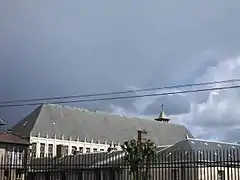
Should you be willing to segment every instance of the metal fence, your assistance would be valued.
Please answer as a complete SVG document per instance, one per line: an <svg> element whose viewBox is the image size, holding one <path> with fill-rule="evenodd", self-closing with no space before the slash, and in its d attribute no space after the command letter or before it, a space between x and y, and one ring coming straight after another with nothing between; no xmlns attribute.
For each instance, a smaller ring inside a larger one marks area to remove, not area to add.
<svg viewBox="0 0 240 180"><path fill-rule="evenodd" d="M147 180L200 180L240 180L240 159L239 150L235 149L226 150L180 151L171 152L167 151L158 152L156 156L147 158L146 160L136 159L133 155L131 163L125 160L126 156L123 152L118 151L108 152L99 152L88 154L84 154L76 153L72 155L60 157L45 157L39 158L27 157L19 159L19 155L11 158L9 154L2 156L0 167L0 179L5 179L14 180L18 179L33 180L92 180Z"/></svg>

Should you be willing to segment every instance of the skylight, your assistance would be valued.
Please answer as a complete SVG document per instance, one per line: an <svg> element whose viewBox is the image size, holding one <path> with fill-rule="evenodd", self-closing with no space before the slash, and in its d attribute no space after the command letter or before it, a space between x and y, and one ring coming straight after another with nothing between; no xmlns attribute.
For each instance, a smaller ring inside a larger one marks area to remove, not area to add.
<svg viewBox="0 0 240 180"><path fill-rule="evenodd" d="M168 157L172 155L171 151L170 153L167 153L169 154L165 157Z"/></svg>
<svg viewBox="0 0 240 180"><path fill-rule="evenodd" d="M27 122L28 121L24 122L23 126L26 126Z"/></svg>

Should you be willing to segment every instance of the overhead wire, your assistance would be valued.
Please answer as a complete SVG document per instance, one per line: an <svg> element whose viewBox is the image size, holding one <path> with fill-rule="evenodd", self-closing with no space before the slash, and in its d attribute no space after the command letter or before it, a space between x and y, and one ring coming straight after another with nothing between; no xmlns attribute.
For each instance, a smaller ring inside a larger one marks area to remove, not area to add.
<svg viewBox="0 0 240 180"><path fill-rule="evenodd" d="M206 88L191 90L186 90L169 92L161 93L155 93L139 95L125 96L108 97L104 98L86 99L82 99L63 101L59 101L51 102L51 104L58 104L75 103L88 102L101 101L114 100L127 99L138 98L147 97L162 96L180 94L193 93L200 92L211 91L220 90L235 89L240 88L240 85L231 85L233 86L216 87L210 88ZM0 108L9 107L16 107L29 106L40 105L44 103L42 101L41 103L37 102L39 103L35 103L17 104L2 104L1 103Z"/></svg>
<svg viewBox="0 0 240 180"><path fill-rule="evenodd" d="M47 97L41 98L23 99L8 101L0 101L0 105L10 104L17 103L24 103L29 102L44 101L61 100L65 99L82 98L94 97L98 96L102 96L117 95L133 93L144 92L160 90L167 89L171 89L189 87L199 86L208 85L218 84L229 83L240 82L240 79L228 79L230 80L215 81L211 81L198 83L190 84L184 84L168 86L153 88L148 88L133 90L120 91L110 92L97 93L83 94L77 95L63 96Z"/></svg>

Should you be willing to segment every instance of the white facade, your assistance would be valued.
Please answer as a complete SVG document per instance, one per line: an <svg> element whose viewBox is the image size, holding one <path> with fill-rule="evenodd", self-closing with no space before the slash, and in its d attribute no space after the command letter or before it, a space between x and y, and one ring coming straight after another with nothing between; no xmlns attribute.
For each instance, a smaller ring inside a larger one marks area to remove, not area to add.
<svg viewBox="0 0 240 180"><path fill-rule="evenodd" d="M32 145L32 155L36 157L46 157L50 156L55 157L56 155L56 151L57 145L62 145L68 148L66 155L70 155L73 154L73 151L77 151L83 153L103 152L106 152L110 146L114 146L114 142L108 143L106 140L104 144L100 141L97 143L92 140L87 142L86 138L84 141L76 140L71 140L71 138L65 140L63 135L62 139L52 138L48 138L48 136L44 137L40 137L40 135L36 136L38 137L30 136L30 142ZM117 150L121 150L120 143L116 143L118 144L115 144L115 148L117 148Z"/></svg>

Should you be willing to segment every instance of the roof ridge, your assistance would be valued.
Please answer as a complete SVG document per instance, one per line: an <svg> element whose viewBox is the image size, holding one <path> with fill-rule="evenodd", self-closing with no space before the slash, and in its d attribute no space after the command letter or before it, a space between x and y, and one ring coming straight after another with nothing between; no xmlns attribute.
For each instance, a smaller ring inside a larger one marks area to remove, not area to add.
<svg viewBox="0 0 240 180"><path fill-rule="evenodd" d="M125 118L130 119L136 119L142 121L147 121L156 122L153 117L153 119L142 118L144 117L132 116L120 115L115 113L109 112L98 110L93 110L85 108L75 107L67 105L57 104L46 103L42 105L47 107L49 106L53 106L57 108L67 108L71 110L79 111L85 113L93 113L103 115L117 117ZM183 127L186 127L182 124L168 123L170 124L172 124ZM160 123L162 122L158 122L156 123Z"/></svg>
<svg viewBox="0 0 240 180"><path fill-rule="evenodd" d="M206 142L219 143L231 145L236 145L240 146L239 144L235 143L226 142L222 141L210 140L198 139L192 138L188 138L188 140L193 141L199 141Z"/></svg>
<svg viewBox="0 0 240 180"><path fill-rule="evenodd" d="M41 112L44 105L45 104L41 104L30 113L11 128L13 134L18 135L22 137L23 135L21 134L25 134L26 136L30 136L31 134L31 132L34 128L36 124L38 118ZM24 129L22 128L26 126L30 123L28 122L33 122L33 125L31 126L27 126L30 128ZM32 118L33 117L35 118Z"/></svg>
<svg viewBox="0 0 240 180"><path fill-rule="evenodd" d="M43 103L37 107L32 113L37 112L37 115L33 126L31 131L30 130L30 134L32 130L33 130L38 122L38 119L40 115L41 114L45 104Z"/></svg>

